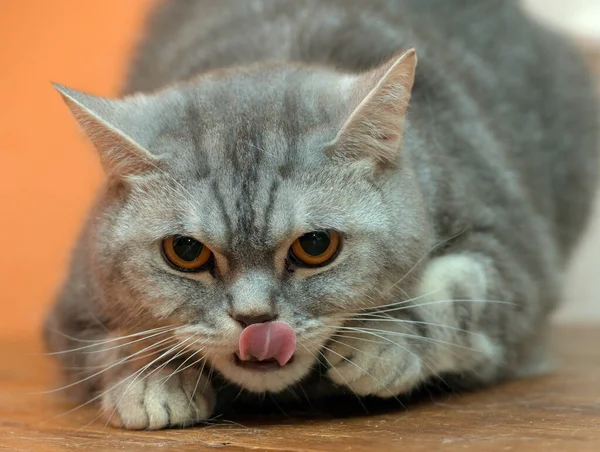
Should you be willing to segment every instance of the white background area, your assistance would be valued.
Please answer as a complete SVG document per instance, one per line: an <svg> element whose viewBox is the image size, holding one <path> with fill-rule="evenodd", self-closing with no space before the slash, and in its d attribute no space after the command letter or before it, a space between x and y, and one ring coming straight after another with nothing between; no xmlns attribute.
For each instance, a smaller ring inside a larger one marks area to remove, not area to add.
<svg viewBox="0 0 600 452"><path fill-rule="evenodd" d="M572 322L597 322L600 318L600 195L596 201L595 212L588 233L583 240L575 257L568 275L563 304L557 314L557 320ZM523 0L526 8L548 25L555 27L584 42L594 59L596 68L600 68L600 0ZM597 72L600 83L600 71Z"/></svg>

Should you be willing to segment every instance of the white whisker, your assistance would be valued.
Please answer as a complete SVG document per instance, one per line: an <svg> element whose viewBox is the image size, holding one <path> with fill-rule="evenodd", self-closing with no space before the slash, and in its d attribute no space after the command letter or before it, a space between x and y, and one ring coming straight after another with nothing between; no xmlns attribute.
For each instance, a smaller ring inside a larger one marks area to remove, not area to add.
<svg viewBox="0 0 600 452"><path fill-rule="evenodd" d="M391 312L399 311L416 307L420 307L444 303L462 302L483 303L491 303L504 304L514 306L517 304L510 302L498 300L474 299L446 299L444 300L437 300L423 303L413 304L406 306L401 306L396 308L392 308L381 310L373 309L368 313L381 314Z"/></svg>
<svg viewBox="0 0 600 452"><path fill-rule="evenodd" d="M370 354L363 350L356 347L351 346L345 342L336 340L332 338L330 338L330 342L331 341L349 348L356 351L360 352L365 355L368 356L378 359L384 359L380 357L375 355ZM359 339L361 338L356 338L349 336L337 335L333 335L342 338ZM386 360L384 361L388 361L390 360Z"/></svg>
<svg viewBox="0 0 600 452"><path fill-rule="evenodd" d="M420 321L416 321L398 318L395 318L383 315L378 317L378 314L368 314L367 313L368 317L363 317L359 316L346 318L346 320L351 321L383 322L388 322L401 323L422 325L443 328L455 331L461 332L475 336L483 336L481 333L448 325L430 322Z"/></svg>
<svg viewBox="0 0 600 452"><path fill-rule="evenodd" d="M189 408L193 402L197 389L198 391L198 386L201 379L203 375L204 370L207 363L208 362L205 358L203 364L198 374L198 377L196 383L192 392L190 396L188 407Z"/></svg>
<svg viewBox="0 0 600 452"><path fill-rule="evenodd" d="M464 349L471 351L478 351L478 350L442 340L413 334L393 331L380 329L365 328L357 327L339 327L342 329L351 331L362 332L367 334L371 334L371 332L403 337L434 343L447 345L453 347Z"/></svg>
<svg viewBox="0 0 600 452"><path fill-rule="evenodd" d="M186 362L187 362L199 353L205 349L201 348L192 353L168 376L164 378L164 382L161 385L161 387L174 375L180 372L182 372L200 362L205 357L201 357L201 358L193 362L187 366L185 366ZM200 340L198 339L187 346L174 357L175 360L180 354L184 353L196 344Z"/></svg>
<svg viewBox="0 0 600 452"><path fill-rule="evenodd" d="M123 346L132 343L176 330L179 327L163 327L132 334L124 336L101 340L83 340L68 336L60 332L60 334L69 339L81 342L88 342L92 344L72 349L46 353L47 356L58 355L80 351L95 347L129 338L143 336L150 333L155 333L139 340L123 344ZM110 349L100 350L101 351L109 350Z"/></svg>
<svg viewBox="0 0 600 452"><path fill-rule="evenodd" d="M119 365L125 362L132 357L136 356L161 344L167 341L173 340L175 338L169 337L142 349L133 354L121 359L100 371L94 373L82 379L59 388L54 388L56 389L41 392L35 394L48 394L58 392L77 385L89 380Z"/></svg>
<svg viewBox="0 0 600 452"><path fill-rule="evenodd" d="M388 312L380 309L385 308L391 308L410 303L420 299L425 298L434 294L440 291L442 289L437 289L428 293L404 300L388 303L383 305L367 308L363 311L371 314L371 312L375 313Z"/></svg>

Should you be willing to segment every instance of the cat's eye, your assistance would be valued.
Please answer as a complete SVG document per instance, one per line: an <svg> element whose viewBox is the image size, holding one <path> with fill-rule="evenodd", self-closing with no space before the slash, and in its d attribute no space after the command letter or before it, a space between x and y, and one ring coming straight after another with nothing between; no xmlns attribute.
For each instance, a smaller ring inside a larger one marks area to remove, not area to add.
<svg viewBox="0 0 600 452"><path fill-rule="evenodd" d="M327 264L335 258L339 250L341 243L341 238L340 233L332 230L324 230L320 231L314 231L307 233L296 239L290 248L289 253L290 257L296 262L304 266L311 267L319 267Z"/></svg>
<svg viewBox="0 0 600 452"><path fill-rule="evenodd" d="M168 263L178 270L186 272L198 272L208 269L213 260L213 254L211 250L199 241L191 237L178 235L168 237L163 240L162 245L163 254Z"/></svg>

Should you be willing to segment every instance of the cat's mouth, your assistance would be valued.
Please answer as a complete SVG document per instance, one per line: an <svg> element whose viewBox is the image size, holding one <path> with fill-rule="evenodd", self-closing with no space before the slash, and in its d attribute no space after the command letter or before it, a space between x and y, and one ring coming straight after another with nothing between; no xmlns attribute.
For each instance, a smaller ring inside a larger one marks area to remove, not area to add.
<svg viewBox="0 0 600 452"><path fill-rule="evenodd" d="M254 371L265 372L269 372L278 370L283 368L291 364L294 359L294 355L282 366L275 358L271 358L260 360L254 357L249 357L248 359L242 360L238 354L239 353L233 353L233 361L235 365L244 369Z"/></svg>
<svg viewBox="0 0 600 452"><path fill-rule="evenodd" d="M296 347L296 335L293 329L286 323L282 321L267 321L269 322L256 323L245 327L239 338L239 347L237 352L233 356L234 363L237 367L255 371L266 372L279 370L292 362Z"/></svg>

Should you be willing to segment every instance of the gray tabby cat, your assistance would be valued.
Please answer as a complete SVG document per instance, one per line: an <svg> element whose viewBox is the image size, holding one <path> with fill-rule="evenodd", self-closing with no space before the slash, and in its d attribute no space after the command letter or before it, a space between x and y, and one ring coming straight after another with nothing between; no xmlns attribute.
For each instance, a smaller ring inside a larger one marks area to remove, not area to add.
<svg viewBox="0 0 600 452"><path fill-rule="evenodd" d="M68 385L83 402L98 401L105 418L113 425L133 429L153 429L192 424L215 414L217 377L246 392L281 394L298 383L314 398L332 395L315 389L309 376L321 360L331 390L385 398L408 394L427 382L453 380L467 387L543 372L547 367L545 348L547 319L558 301L565 264L585 226L595 188L597 164L597 113L591 79L577 54L561 39L528 20L514 1L420 0L171 0L154 12L121 100L104 99L56 86L98 151L108 178L78 242L69 276L45 327L48 348L60 357Z"/></svg>

